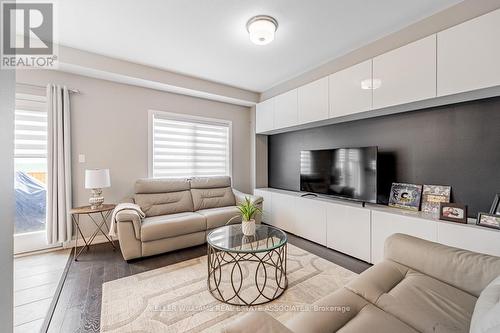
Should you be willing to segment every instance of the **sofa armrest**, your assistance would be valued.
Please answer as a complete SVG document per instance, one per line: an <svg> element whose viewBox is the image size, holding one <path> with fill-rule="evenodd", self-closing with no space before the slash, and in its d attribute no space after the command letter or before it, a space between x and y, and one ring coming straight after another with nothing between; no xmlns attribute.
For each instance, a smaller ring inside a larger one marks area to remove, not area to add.
<svg viewBox="0 0 500 333"><path fill-rule="evenodd" d="M294 333L277 320L270 315L264 312L257 312L249 312L239 317L227 324L223 326L222 331L224 333L290 333Z"/></svg>
<svg viewBox="0 0 500 333"><path fill-rule="evenodd" d="M139 214L133 211L129 210L125 210L118 212L115 217L117 223L121 223L128 222L132 223L136 239L140 239L140 235L141 229L142 219L139 215Z"/></svg>
<svg viewBox="0 0 500 333"><path fill-rule="evenodd" d="M235 189L233 189L233 193L235 197L236 200L236 204L238 204L242 202L244 202L245 198L249 198L251 202L252 202L258 205L258 204L262 204L263 200L264 199L260 196L244 193Z"/></svg>
<svg viewBox="0 0 500 333"><path fill-rule="evenodd" d="M429 241L403 234L394 234L386 239L384 255L386 259L393 261L406 266L444 282L478 297L482 290L495 278L500 275L500 257L493 256L460 249Z"/></svg>

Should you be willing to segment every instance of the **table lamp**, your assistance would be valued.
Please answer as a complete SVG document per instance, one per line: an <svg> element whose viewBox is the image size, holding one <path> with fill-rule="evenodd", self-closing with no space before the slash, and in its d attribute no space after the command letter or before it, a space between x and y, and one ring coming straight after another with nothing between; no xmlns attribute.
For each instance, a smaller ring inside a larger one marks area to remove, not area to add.
<svg viewBox="0 0 500 333"><path fill-rule="evenodd" d="M101 207L104 201L104 197L102 195L102 188L106 188L110 187L110 176L109 169L85 169L85 189L91 189L91 197L89 198L89 202L92 209L97 209Z"/></svg>

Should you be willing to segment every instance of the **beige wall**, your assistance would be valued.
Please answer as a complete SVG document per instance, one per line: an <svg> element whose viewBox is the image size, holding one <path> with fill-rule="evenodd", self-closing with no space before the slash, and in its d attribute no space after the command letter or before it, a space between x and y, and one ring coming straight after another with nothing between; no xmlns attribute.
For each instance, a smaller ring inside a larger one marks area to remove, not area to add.
<svg viewBox="0 0 500 333"><path fill-rule="evenodd" d="M251 126L251 117L250 108L212 101L96 79L61 72L40 70L18 71L17 82L43 85L50 83L64 84L73 89L79 89L81 94L71 94L72 120L73 202L75 206L88 204L89 191L84 189L84 169L89 168L110 168L112 187L103 191L107 202L117 202L132 193L135 180L141 177L147 177L148 167L148 110L152 109L228 120L232 121L232 129L233 183L236 188L243 191L251 191L251 154L250 150ZM86 154L86 163L78 163L78 154ZM93 231L87 220L84 226L86 235Z"/></svg>

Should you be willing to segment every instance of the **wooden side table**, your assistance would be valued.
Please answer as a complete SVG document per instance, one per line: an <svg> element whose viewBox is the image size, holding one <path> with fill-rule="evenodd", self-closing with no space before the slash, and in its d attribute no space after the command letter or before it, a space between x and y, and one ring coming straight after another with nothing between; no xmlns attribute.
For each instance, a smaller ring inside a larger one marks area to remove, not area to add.
<svg viewBox="0 0 500 333"><path fill-rule="evenodd" d="M74 252L74 260L76 261L84 249L88 250L90 246L99 232L103 234L112 246L114 251L116 247L113 241L102 228L104 225L109 233L109 229L106 222L109 217L116 206L115 204L103 204L102 206L96 209L93 209L89 206L76 207L70 210L70 213L72 217L72 220L77 230L76 237ZM85 238L80 227L80 215L87 215L93 222L96 226L96 229L87 241ZM78 242L79 234L80 234L85 244L77 253ZM100 215L100 222L98 217L96 218L92 215Z"/></svg>

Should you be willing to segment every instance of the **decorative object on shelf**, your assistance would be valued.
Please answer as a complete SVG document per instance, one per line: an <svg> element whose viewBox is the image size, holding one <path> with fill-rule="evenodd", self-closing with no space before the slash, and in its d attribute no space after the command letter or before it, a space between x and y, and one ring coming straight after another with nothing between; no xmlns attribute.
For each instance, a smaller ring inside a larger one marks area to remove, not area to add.
<svg viewBox="0 0 500 333"><path fill-rule="evenodd" d="M500 193L497 193L495 196L494 200L490 209L489 213L493 215L500 215Z"/></svg>
<svg viewBox="0 0 500 333"><path fill-rule="evenodd" d="M496 229L500 229L500 217L499 215L484 213L479 213L478 216L477 221L477 225Z"/></svg>
<svg viewBox="0 0 500 333"><path fill-rule="evenodd" d="M423 185L421 210L424 212L430 213L437 216L440 212L440 203L450 203L451 186L431 185Z"/></svg>
<svg viewBox="0 0 500 333"><path fill-rule="evenodd" d="M462 204L454 203L447 203L441 202L439 210L439 219L449 221L463 223L467 223L467 206Z"/></svg>
<svg viewBox="0 0 500 333"><path fill-rule="evenodd" d="M102 195L102 188L107 188L111 186L109 169L86 169L85 172L85 189L91 189L92 196L89 199L89 203L92 209L97 209L103 206L104 198Z"/></svg>
<svg viewBox="0 0 500 333"><path fill-rule="evenodd" d="M261 209L255 204L247 197L245 197L245 200L237 205L237 209L240 211L240 215L242 220L242 231L245 236L251 236L255 234L256 225L254 217L256 213L261 213ZM234 219L240 216L235 216L226 223L228 224Z"/></svg>
<svg viewBox="0 0 500 333"><path fill-rule="evenodd" d="M420 206L422 191L422 185L409 184L403 183L392 183L390 196L389 199L389 206L398 208L409 209L409 210L418 211Z"/></svg>

